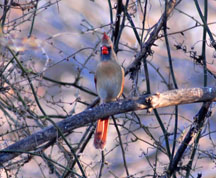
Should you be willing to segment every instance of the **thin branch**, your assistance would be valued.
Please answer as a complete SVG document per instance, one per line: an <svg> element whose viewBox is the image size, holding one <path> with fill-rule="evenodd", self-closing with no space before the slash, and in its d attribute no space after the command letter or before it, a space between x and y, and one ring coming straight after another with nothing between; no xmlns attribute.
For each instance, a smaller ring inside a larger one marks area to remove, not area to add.
<svg viewBox="0 0 216 178"><path fill-rule="evenodd" d="M112 117L112 119L114 123L114 125L116 129L118 135L120 147L122 152L123 161L125 169L127 176L127 177L131 177L130 176L128 168L127 163L125 156L125 151L123 145L122 139L121 138L121 134L118 127L117 123L114 117Z"/></svg>
<svg viewBox="0 0 216 178"><path fill-rule="evenodd" d="M164 30L163 28L164 32L165 40L167 51L167 53L169 61L169 66L171 75L175 89L178 89L178 87L176 79L174 72L173 66L171 53L170 48L169 42L167 34L167 17L165 13L165 16L166 19L164 23ZM178 106L175 106L175 119L174 136L174 140L176 140L177 135L178 121ZM172 163L173 157L175 151L175 147L176 143L175 141L173 143L172 152L170 156L170 164ZM167 0L166 0L165 5L165 12L167 11Z"/></svg>
<svg viewBox="0 0 216 178"><path fill-rule="evenodd" d="M122 7L124 11L124 13L121 25L119 29L117 37L115 39L114 48L115 52L118 52L118 47L120 38L123 30L125 26L126 17L127 11L129 0L127 0L126 3L126 4L124 7L122 4Z"/></svg>
<svg viewBox="0 0 216 178"><path fill-rule="evenodd" d="M30 38L32 34L34 25L35 23L36 13L38 9L38 6L39 0L37 0L35 6L35 8L33 14L32 23L31 24L29 33L28 38Z"/></svg>
<svg viewBox="0 0 216 178"><path fill-rule="evenodd" d="M207 22L204 16L203 15L198 2L197 0L194 0L194 2L200 17L203 23L204 27L206 30L209 36L211 41L211 45L216 49L216 42L207 24Z"/></svg>
<svg viewBox="0 0 216 178"><path fill-rule="evenodd" d="M105 161L105 157L103 149L101 152L101 159L102 157L101 164L99 174L99 176L97 177L101 178L102 176L102 172L104 167Z"/></svg>
<svg viewBox="0 0 216 178"><path fill-rule="evenodd" d="M122 5L122 0L118 0L117 4L117 8L116 17L115 29L113 33L114 41L114 46L116 46L116 42L119 32L120 28L121 14L123 10L122 7L123 3Z"/></svg>

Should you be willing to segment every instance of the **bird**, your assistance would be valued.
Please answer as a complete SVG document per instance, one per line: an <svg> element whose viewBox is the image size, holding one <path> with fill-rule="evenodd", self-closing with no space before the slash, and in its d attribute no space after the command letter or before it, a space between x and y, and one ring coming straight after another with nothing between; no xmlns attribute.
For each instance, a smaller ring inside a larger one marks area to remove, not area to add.
<svg viewBox="0 0 216 178"><path fill-rule="evenodd" d="M116 101L122 94L124 86L124 69L118 64L117 60L117 56L114 50L112 41L111 40L108 35L104 32L101 42L100 56L100 60L97 66L95 76L95 84L97 93L100 99L100 103L102 104L104 103ZM105 148L107 137L109 122L109 117L105 117L107 118L102 118L97 121L96 129L94 137L94 145L96 149L100 149L102 150Z"/></svg>

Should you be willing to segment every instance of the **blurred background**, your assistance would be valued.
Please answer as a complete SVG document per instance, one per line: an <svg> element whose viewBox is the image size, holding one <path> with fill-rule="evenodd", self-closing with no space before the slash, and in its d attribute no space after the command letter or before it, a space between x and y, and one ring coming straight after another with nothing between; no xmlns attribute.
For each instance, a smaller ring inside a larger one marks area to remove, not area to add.
<svg viewBox="0 0 216 178"><path fill-rule="evenodd" d="M94 73L99 59L100 41L104 31L110 36L115 28L117 1L81 0L41 0L37 1L27 0L16 0L12 1L0 0L0 8L2 29L1 38L1 58L0 62L1 72L1 87L8 87L6 91L0 94L1 137L0 144L1 149L51 124L43 119L44 115L38 107L29 81L20 69L16 62L12 61L11 55L4 47L5 42L14 50L22 64L29 73L28 77L31 81L42 108L51 119L56 122L83 111L96 99L96 93L94 81ZM93 147L93 137L87 141L87 135L93 132L92 127L88 126L74 130L69 135L65 136L78 155L87 177L98 177L102 169L102 177L128 177L128 172L131 177L152 177L156 175L162 175L169 165L168 155L162 150L166 150L164 135L158 122L153 112L149 113L145 111L136 111L115 116L121 135L122 144L120 144L116 128L111 119L106 149L104 151L105 163L101 170L101 152ZM167 25L167 32L175 77L179 88L204 87L204 72L202 63L196 60L203 52L203 25L196 7L194 1L181 1L175 8L168 18ZM64 141L60 139L42 152L54 162L50 165L43 155L29 157L24 154L6 164L7 171L1 170L0 177L48 177L80 177L75 175L67 175L65 167L70 167L74 160L73 156ZM215 159L215 103L211 108L212 113L208 119L202 131L195 157L193 161L190 177L196 177L200 172L204 178L216 177ZM172 80L163 30L159 34L152 48L152 54L147 56L151 93L162 92L175 88ZM129 0L127 11L131 17L140 37L143 33L143 43L147 40L164 11L166 1L136 0ZM192 104L178 106L178 120L177 141L173 140L173 133L175 122L175 107L157 109L166 130L170 133L169 139L170 147L176 141L176 150L190 127L194 117L198 112L202 103ZM140 47L130 23L126 18L118 47L118 62L125 70L133 62L136 56L140 51ZM146 93L146 78L143 63L136 77L132 79L127 74L124 91L124 96L128 98ZM216 53L207 34L206 43L206 61L208 70L207 75L207 86L215 86L216 67L215 62ZM214 38L216 26L216 1L208 1L208 26ZM184 166L188 163L194 143L193 139L180 164ZM81 175L78 165L74 165L73 169L77 174ZM184 177L186 170L181 170L177 177ZM83 143L87 144L83 152L80 152L80 148ZM204 1L199 1L199 5L203 11ZM145 24L143 29L144 14L146 15ZM110 23L112 13L114 24ZM54 163L62 164L63 168ZM127 1L123 1L124 6Z"/></svg>

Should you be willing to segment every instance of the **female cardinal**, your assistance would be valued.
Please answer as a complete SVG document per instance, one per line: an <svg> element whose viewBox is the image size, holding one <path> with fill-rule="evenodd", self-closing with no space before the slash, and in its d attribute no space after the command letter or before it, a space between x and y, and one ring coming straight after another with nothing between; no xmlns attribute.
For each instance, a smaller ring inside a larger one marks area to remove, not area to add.
<svg viewBox="0 0 216 178"><path fill-rule="evenodd" d="M95 77L95 83L97 92L100 98L101 103L104 103L114 101L119 97L120 97L123 91L124 81L124 71L122 67L117 63L117 57L114 51L112 42L105 32L102 39L102 44L100 54L101 54L100 59L100 61L97 66ZM99 120L98 119L96 130L94 141L94 144L97 149L104 149L106 142L108 128L109 122L109 118L103 118Z"/></svg>

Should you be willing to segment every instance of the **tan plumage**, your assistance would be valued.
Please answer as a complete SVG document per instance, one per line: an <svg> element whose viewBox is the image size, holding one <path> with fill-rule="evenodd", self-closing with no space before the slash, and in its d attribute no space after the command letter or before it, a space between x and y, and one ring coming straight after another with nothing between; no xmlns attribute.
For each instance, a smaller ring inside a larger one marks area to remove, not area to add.
<svg viewBox="0 0 216 178"><path fill-rule="evenodd" d="M119 64L117 64L117 62L113 60L109 61L107 61L99 63L97 67L96 76L97 83L96 84L97 92L102 102L108 102L113 101L121 95L123 78L124 74L123 70Z"/></svg>
<svg viewBox="0 0 216 178"><path fill-rule="evenodd" d="M117 58L115 52L114 52L112 43L109 37L104 33L102 40L101 60L97 66L95 77L97 93L100 98L101 102L102 103L114 101L121 96L122 92L123 92L124 82L124 71L122 67L118 64L116 60ZM106 141L109 122L108 118L104 118L99 120L98 119L97 126L94 140L94 144L97 149L102 149L105 147Z"/></svg>

